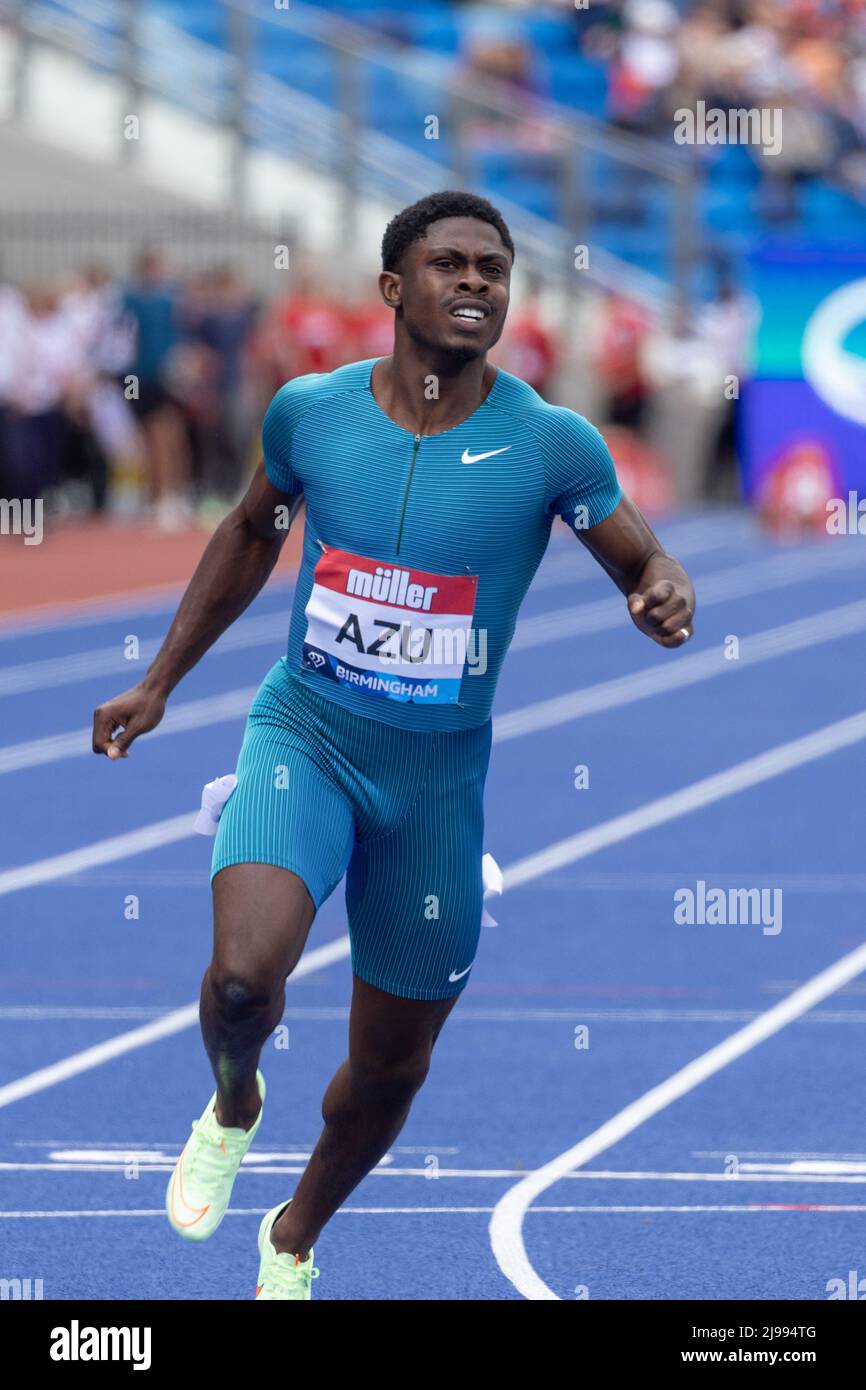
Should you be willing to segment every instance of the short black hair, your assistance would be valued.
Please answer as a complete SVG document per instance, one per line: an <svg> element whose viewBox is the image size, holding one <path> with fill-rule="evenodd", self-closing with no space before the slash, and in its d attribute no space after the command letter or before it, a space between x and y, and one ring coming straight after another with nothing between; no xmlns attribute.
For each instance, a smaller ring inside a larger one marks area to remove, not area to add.
<svg viewBox="0 0 866 1390"><path fill-rule="evenodd" d="M513 261L515 256L514 242L502 215L487 199L471 193L457 190L447 190L431 194L402 210L389 222L383 237L381 251L383 271L397 271L406 249L416 241L423 237L431 224L445 218L470 217L489 223L497 230Z"/></svg>

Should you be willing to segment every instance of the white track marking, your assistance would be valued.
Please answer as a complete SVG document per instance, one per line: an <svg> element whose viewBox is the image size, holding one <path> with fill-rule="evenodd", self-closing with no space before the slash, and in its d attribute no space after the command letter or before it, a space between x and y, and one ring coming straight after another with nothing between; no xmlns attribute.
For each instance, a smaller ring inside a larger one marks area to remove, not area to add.
<svg viewBox="0 0 866 1390"><path fill-rule="evenodd" d="M572 1009L540 1008L463 1008L452 1015L449 1021L467 1023L565 1023L571 1026L577 1021L588 1023L695 1024L743 1023L758 1017L761 1010L724 1008L708 1009L585 1008L576 1003ZM0 1007L0 1022L87 1021L142 1021L164 1017L173 1010L159 1006L141 1006L14 1005ZM320 1022L346 1021L350 1015L348 1007L321 1007L286 1008L282 1021ZM797 1024L842 1025L866 1025L866 1010L816 1010L799 1020Z"/></svg>
<svg viewBox="0 0 866 1390"><path fill-rule="evenodd" d="M161 584L149 589L135 589L98 599L75 599L68 603L52 603L32 608L23 618L17 614L0 614L0 641L75 627L95 627L116 617L129 619L151 613L171 612L181 600L185 584ZM58 676L50 685L80 680L125 668L117 665L117 648L104 648L94 652L84 652L68 657L56 657L18 667L9 667L0 683L0 695L10 694L16 689L40 689L43 685L15 685L13 681L26 681L25 670L32 670L33 678L39 678L39 671L49 677L51 665L57 668ZM536 589L603 579L606 575L594 566L581 570L580 557L574 555L573 543L563 542L562 546L550 546L549 557L535 576L532 587ZM736 548L744 543L744 535L732 538L726 533L723 538L699 524L685 529L683 539L668 539L663 543L677 549L677 559L720 549ZM295 587L294 575L268 580L267 594ZM289 613L277 614L284 628L288 628ZM81 664L83 674L70 673ZM10 670L18 674L10 679ZM257 644L251 641L239 646Z"/></svg>
<svg viewBox="0 0 866 1390"><path fill-rule="evenodd" d="M116 593L110 596L43 605L32 608L23 615L0 615L0 641L26 637L59 629L65 631L87 626L94 626L117 617L127 618L151 613L174 612L187 586L182 582L173 582L148 588ZM295 583L295 575L281 573L268 579L267 594L293 588Z"/></svg>
<svg viewBox="0 0 866 1390"><path fill-rule="evenodd" d="M700 612L710 606L804 583L811 579L836 575L849 569L864 569L864 551L856 542L852 545L830 546L812 552L777 555L762 560L724 569L703 577L698 581L697 600ZM509 652L518 651L616 627L629 621L623 598L604 598L594 602L553 610L518 621Z"/></svg>
<svg viewBox="0 0 866 1390"><path fill-rule="evenodd" d="M194 1026L198 1020L198 1002L178 1009L158 1020L116 1036L22 1077L0 1088L0 1108L37 1093L122 1055ZM350 939L346 936L309 951L303 956L290 978L291 983L348 956L350 952Z"/></svg>
<svg viewBox="0 0 866 1390"><path fill-rule="evenodd" d="M162 722L146 735L149 740L182 732L201 730L215 724L245 719L258 687L250 687L175 705L168 708ZM63 758L93 755L91 746L92 730L88 726L72 732L50 736L0 748L0 774L13 772L36 766L54 763Z"/></svg>
<svg viewBox="0 0 866 1390"><path fill-rule="evenodd" d="M555 843L512 864L504 870L505 890L530 882L549 872L630 837L635 834L666 823L840 749L851 746L866 738L866 710L828 725L812 733L778 746L651 802Z"/></svg>
<svg viewBox="0 0 866 1390"><path fill-rule="evenodd" d="M741 1173L737 1175L699 1171L686 1172L604 1170L581 1170L563 1174L561 1181L620 1182L659 1182L743 1184L795 1184L866 1185L866 1175L843 1173ZM136 1163L139 1174L172 1172L179 1154L153 1156L145 1159L133 1148L113 1154L109 1161L95 1154L92 1160L82 1158L71 1161L0 1161L0 1172L12 1174L17 1172L94 1173L116 1174L125 1171L131 1163ZM432 1179L430 1169L425 1167L402 1167L381 1165L371 1170L367 1177L403 1178L424 1181L457 1180L510 1181L522 1176L521 1169L471 1169L440 1166ZM266 1155L245 1158L239 1170L244 1176L276 1175L301 1176L311 1155L307 1154L297 1161L262 1162Z"/></svg>
<svg viewBox="0 0 866 1390"><path fill-rule="evenodd" d="M719 648L682 655L674 662L649 667L495 716L493 723L494 744L690 685L846 636L866 628L866 602L862 600L742 637L740 659L728 662ZM252 687L169 706L161 724L146 737L151 739L245 718L257 690ZM0 775L51 763L63 758L91 755L91 731L90 727L0 747Z"/></svg>
<svg viewBox="0 0 866 1390"><path fill-rule="evenodd" d="M828 1214L866 1214L866 1204L811 1204L805 1209L779 1204L744 1203L717 1205L700 1204L690 1205L586 1205L562 1206L546 1205L529 1208L529 1214L600 1214L643 1214L770 1213L775 1215ZM0 1220L116 1218L165 1218L165 1208L153 1209L108 1209L0 1211ZM335 1215L487 1215L494 1211L492 1206L429 1207L410 1206L406 1207L361 1207L339 1208ZM225 1216L261 1217L268 1208L229 1208Z"/></svg>
<svg viewBox="0 0 866 1390"><path fill-rule="evenodd" d="M558 1296L541 1279L528 1259L522 1235L523 1217L536 1198L570 1172L586 1164L686 1094L778 1032L866 968L866 942L818 974L765 1013L646 1092L582 1140L514 1185L498 1203L490 1222L489 1231L493 1253L503 1273L522 1295L531 1300L558 1300ZM785 1175L763 1176L762 1181L777 1181ZM853 1178L834 1178L838 1182L859 1181Z"/></svg>
<svg viewBox="0 0 866 1390"><path fill-rule="evenodd" d="M866 712L861 712L700 781L523 858L504 870L505 890L530 882L553 869L574 861L649 828L655 827L727 796L866 738ZM26 1077L0 1089L0 1106L20 1097L15 1088L27 1086L21 1095L31 1094L66 1078L63 1066L76 1061L70 1076L118 1055L110 1050L117 1044L121 1054L194 1023L196 1005L189 1005L172 1015L125 1034ZM172 838L168 826L176 826L174 838L184 838L190 833L185 816L100 843L0 874L0 894L37 884L86 866L94 852L104 855L109 844L113 858L151 847L146 838L155 830L162 830L162 844ZM348 935L332 947L349 954ZM169 1020L185 1014L186 1022L172 1028ZM306 958L302 958L293 978L301 972ZM758 1027L760 1019L747 1027ZM44 1079L35 1085L35 1077Z"/></svg>
<svg viewBox="0 0 866 1390"><path fill-rule="evenodd" d="M89 680L99 676L122 675L127 683L153 659L161 643L161 637L141 642L137 663L126 659L120 639L106 647L7 666L0 673L0 697L42 690ZM202 661L207 662L213 657L261 646L272 646L286 638L289 617L284 611L240 620L233 624L206 653Z"/></svg>
<svg viewBox="0 0 866 1390"><path fill-rule="evenodd" d="M7 614L0 616L0 641L32 636L40 633L96 625L117 616L127 617L167 611L177 604L183 592L183 584L168 583L151 588L121 592L110 597L79 600L36 606L23 615Z"/></svg>
<svg viewBox="0 0 866 1390"><path fill-rule="evenodd" d="M548 875L539 886L546 891L613 891L618 894L629 891L641 894L657 891L669 894L681 881L675 871L630 873L611 871L599 874L578 870ZM784 873L772 875L772 880L756 886L781 888L786 891L819 894L866 894L866 874L826 874ZM140 887L178 889L207 887L209 876L206 868L183 867L171 869L142 868L136 871L135 882ZM82 871L64 878L62 888L123 887L129 884L129 870ZM708 869L704 873L705 880L717 886L738 886L746 880L755 880L754 869ZM763 986L787 993L798 981ZM848 993L866 993L866 984L849 986Z"/></svg>
<svg viewBox="0 0 866 1390"><path fill-rule="evenodd" d="M823 1174L866 1174L866 1161L816 1160L796 1160L787 1163L755 1162L744 1162L739 1165L740 1171L746 1173L781 1173L818 1175Z"/></svg>
<svg viewBox="0 0 866 1390"><path fill-rule="evenodd" d="M61 878L78 870L112 862L161 846L175 843L194 834L193 823L195 812L191 811L183 815L174 817L67 852L12 869L0 871L0 896Z"/></svg>
<svg viewBox="0 0 866 1390"><path fill-rule="evenodd" d="M556 551L541 566L533 579L530 589L531 593L551 587L561 587L605 580L606 576L601 568L593 564L587 567L583 556L575 555L572 541L566 555L557 544ZM679 560L715 550L735 550L743 548L746 541L715 532L711 534L688 536L674 542L664 540L665 548Z"/></svg>
<svg viewBox="0 0 866 1390"><path fill-rule="evenodd" d="M589 715L614 709L665 692L686 687L733 671L742 669L866 629L866 601L861 600L741 638L739 659L727 661L720 646L682 656L675 662L643 668L632 673L509 711L493 719L493 742L499 743Z"/></svg>
<svg viewBox="0 0 866 1390"><path fill-rule="evenodd" d="M117 616L125 617L152 612L171 612L178 604L186 588L183 582L170 582L145 588L116 592L111 595L35 606L22 615L17 613L0 615L0 641L54 630L93 626ZM664 529L663 543L674 548L683 555L717 548L718 518L683 519ZM735 516L722 518L728 536L736 546L753 539L757 544L759 538ZM294 588L296 574L280 572L268 579L266 593ZM554 560L574 543L564 538L560 541L553 540L547 553Z"/></svg>
<svg viewBox="0 0 866 1390"><path fill-rule="evenodd" d="M756 1159L769 1159L773 1160L786 1159L866 1163L866 1155L862 1154L791 1151L751 1151L738 1149L738 1157ZM731 1153L731 1149L712 1151L692 1151L691 1157L699 1157L726 1158Z"/></svg>

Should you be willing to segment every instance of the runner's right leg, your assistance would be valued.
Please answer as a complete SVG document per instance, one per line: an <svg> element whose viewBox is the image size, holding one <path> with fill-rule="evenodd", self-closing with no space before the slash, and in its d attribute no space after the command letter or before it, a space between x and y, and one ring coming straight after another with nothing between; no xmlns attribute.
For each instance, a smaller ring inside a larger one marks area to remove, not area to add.
<svg viewBox="0 0 866 1390"><path fill-rule="evenodd" d="M285 998L285 981L300 960L316 909L303 880L291 871L264 863L238 863L222 869L213 879L214 931L213 959L203 978L200 1009L202 1035L217 1084L216 1117L221 1126L250 1129L262 1105L255 1075L261 1048L282 1017Z"/></svg>
<svg viewBox="0 0 866 1390"><path fill-rule="evenodd" d="M227 1210L236 1174L259 1128L266 1086L257 1066L260 1049L282 1014L285 980L299 960L316 910L302 879L291 871L265 864L244 862L226 867L214 877L214 955L203 981L201 999L202 1033L218 1087L197 1121L171 1175L166 1192L166 1212L171 1225L185 1240L202 1241L213 1235Z"/></svg>

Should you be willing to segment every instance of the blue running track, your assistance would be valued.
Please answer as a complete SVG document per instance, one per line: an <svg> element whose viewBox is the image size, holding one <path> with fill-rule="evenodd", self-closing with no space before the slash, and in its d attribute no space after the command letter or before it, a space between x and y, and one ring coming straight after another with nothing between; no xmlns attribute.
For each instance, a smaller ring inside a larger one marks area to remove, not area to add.
<svg viewBox="0 0 866 1390"><path fill-rule="evenodd" d="M744 514L690 513L659 529L695 578L700 607L693 643L665 653L635 632L612 585L561 527L527 598L496 698L495 740L486 795L486 844L507 874L468 987L438 1042L432 1072L395 1147L334 1218L316 1247L318 1299L825 1299L828 1282L862 1269L866 1231L864 861L866 542L856 536L786 544L767 541ZM46 1299L250 1299L254 1289L259 1214L291 1193L320 1128L320 1095L344 1055L350 979L341 888L317 917L301 976L289 985L284 1031L262 1054L269 1087L266 1115L223 1226L208 1245L188 1247L170 1231L162 1209L166 1177L213 1087L192 1009L210 950L209 842L188 832L203 782L234 768L249 697L284 645L291 591L273 584L175 692L165 724L116 765L88 754L92 706L135 682L174 605L82 612L0 632L0 920L4 943L0 979L0 1276L42 1279ZM686 924L675 920L675 892L763 888L767 913L745 924ZM702 1061L678 1086L668 1079L736 1034L730 1056ZM841 962L812 1000L795 991ZM545 1172L530 1193L526 1176L565 1154L564 1165ZM142 644L139 663L124 658L129 635Z"/></svg>

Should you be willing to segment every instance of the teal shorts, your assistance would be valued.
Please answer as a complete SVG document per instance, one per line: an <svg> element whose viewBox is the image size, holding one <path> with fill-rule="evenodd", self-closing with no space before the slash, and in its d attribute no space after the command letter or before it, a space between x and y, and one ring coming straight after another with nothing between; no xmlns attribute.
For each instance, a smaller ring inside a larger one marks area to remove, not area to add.
<svg viewBox="0 0 866 1390"><path fill-rule="evenodd" d="M317 911L346 873L346 902L354 973L366 982L395 996L422 1000L448 998L460 993L467 983L478 945L482 912L483 792L491 748L492 720L473 728L435 733L407 730L350 712L310 688L303 676L289 670L283 657L269 672L252 703L236 770L238 781L223 810L213 852L212 876L236 863L265 863L291 870L303 880Z"/></svg>

